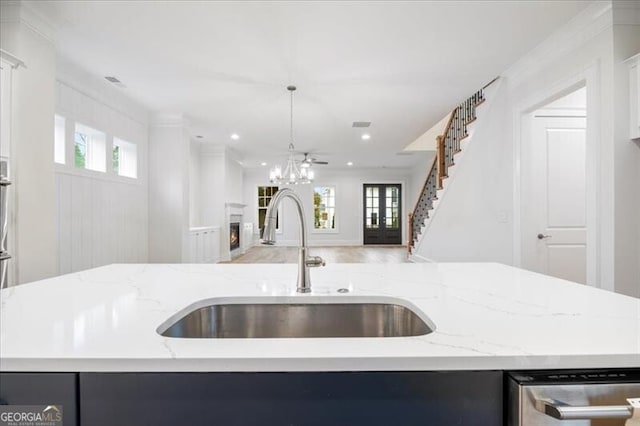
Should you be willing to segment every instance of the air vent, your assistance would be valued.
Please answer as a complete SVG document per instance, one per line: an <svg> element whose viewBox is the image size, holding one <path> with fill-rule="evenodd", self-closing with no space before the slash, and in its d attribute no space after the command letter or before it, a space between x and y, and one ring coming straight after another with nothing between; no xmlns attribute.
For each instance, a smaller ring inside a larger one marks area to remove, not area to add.
<svg viewBox="0 0 640 426"><path fill-rule="evenodd" d="M371 123L372 122L360 121L354 121L352 125L353 128L365 128L370 127Z"/></svg>
<svg viewBox="0 0 640 426"><path fill-rule="evenodd" d="M116 86L120 88L126 88L126 87L120 80L115 77L111 76L105 76L105 79Z"/></svg>

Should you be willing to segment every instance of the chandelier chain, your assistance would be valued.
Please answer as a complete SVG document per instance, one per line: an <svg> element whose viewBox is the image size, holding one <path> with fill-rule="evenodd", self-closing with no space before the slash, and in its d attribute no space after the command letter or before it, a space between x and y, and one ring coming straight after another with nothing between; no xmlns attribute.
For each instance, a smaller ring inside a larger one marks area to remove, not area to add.
<svg viewBox="0 0 640 426"><path fill-rule="evenodd" d="M293 143L293 90L290 90L290 142Z"/></svg>

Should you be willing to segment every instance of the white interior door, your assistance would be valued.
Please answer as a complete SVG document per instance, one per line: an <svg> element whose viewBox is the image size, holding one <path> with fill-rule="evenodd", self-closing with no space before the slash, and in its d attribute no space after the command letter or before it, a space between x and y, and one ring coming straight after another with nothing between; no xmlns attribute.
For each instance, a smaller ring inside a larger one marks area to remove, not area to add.
<svg viewBox="0 0 640 426"><path fill-rule="evenodd" d="M530 235L523 236L534 241L535 247L533 257L534 269L542 273L580 283L586 284L587 280L586 155L586 117L560 117L534 116L532 126L532 175L533 219L532 223L537 230L529 229Z"/></svg>

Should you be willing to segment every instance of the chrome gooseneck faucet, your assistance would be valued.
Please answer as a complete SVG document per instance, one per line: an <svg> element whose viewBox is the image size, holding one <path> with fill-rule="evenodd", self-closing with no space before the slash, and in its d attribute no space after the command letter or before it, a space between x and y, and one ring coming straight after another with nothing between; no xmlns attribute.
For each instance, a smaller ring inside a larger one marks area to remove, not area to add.
<svg viewBox="0 0 640 426"><path fill-rule="evenodd" d="M294 191L289 188L282 188L272 198L268 206L264 223L263 239L262 244L273 245L275 242L275 238L277 211L278 206L283 199L288 197L293 200L296 204L300 227L300 244L298 254L298 267L297 292L304 293L311 292L311 286L309 268L314 267L325 266L325 262L320 256L307 256L307 233L305 217L302 203L300 198Z"/></svg>

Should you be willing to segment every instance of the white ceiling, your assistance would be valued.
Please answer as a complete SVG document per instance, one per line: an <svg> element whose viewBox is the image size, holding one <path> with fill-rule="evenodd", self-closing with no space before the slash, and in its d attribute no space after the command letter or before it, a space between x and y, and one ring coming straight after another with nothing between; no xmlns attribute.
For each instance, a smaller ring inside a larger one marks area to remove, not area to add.
<svg viewBox="0 0 640 426"><path fill-rule="evenodd" d="M271 163L287 151L289 124L289 95L285 88L289 84L297 85L294 114L296 149L319 151L317 157L341 168L349 160L361 167L407 167L413 157L395 155L438 121L457 104L500 73L588 4L583 1L517 1L345 2L69 1L33 2L33 6L50 18L58 29L59 53L97 76L117 76L126 86L125 93L154 111L184 113L191 121L193 134L202 134L206 143L226 143L243 156L245 167L255 167L263 160ZM352 121L371 121L371 140L365 143L360 137L362 131L351 127ZM232 132L241 135L238 141L229 140Z"/></svg>

